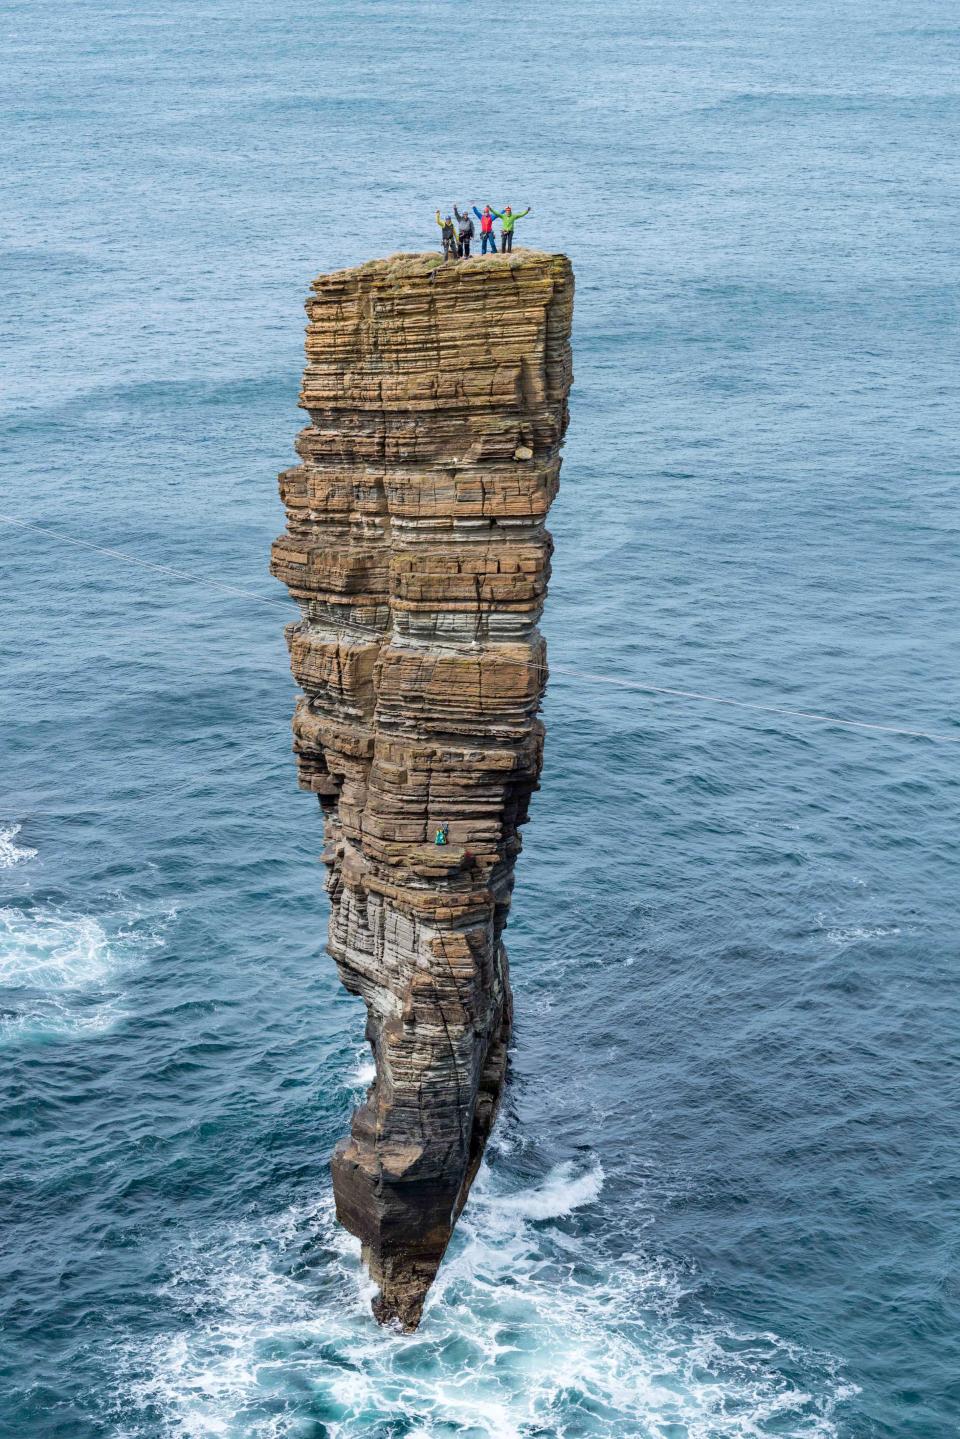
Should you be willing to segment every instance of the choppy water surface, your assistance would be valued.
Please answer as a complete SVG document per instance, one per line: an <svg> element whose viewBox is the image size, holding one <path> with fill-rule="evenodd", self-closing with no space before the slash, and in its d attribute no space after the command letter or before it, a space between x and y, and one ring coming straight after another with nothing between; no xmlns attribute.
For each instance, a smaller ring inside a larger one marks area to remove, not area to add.
<svg viewBox="0 0 960 1439"><path fill-rule="evenodd" d="M947 0L731 5L712 0L460 5L399 0L346 4L14 0L6 9L3 285L5 514L255 593L245 600L0 523L4 660L0 853L0 1052L3 1080L3 1433L22 1439L398 1439L402 1436L944 1439L957 1433L957 812L960 748L619 691L572 670L958 734L957 239L960 25ZM326 1160L366 1079L361 1017L325 959L318 812L293 786L282 594L265 573L268 543L282 522L271 476L292 459L305 284L315 271L434 241L433 209L470 201L534 205L523 237L571 253L578 275L574 415L554 528L548 754L509 929L518 1014L513 1083L497 1137L416 1337L374 1327L353 1242L333 1225Z"/></svg>

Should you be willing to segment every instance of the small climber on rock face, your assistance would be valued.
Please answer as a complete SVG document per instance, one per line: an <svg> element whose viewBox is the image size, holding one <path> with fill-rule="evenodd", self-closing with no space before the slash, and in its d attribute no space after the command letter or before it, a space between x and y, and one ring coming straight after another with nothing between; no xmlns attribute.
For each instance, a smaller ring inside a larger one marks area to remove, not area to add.
<svg viewBox="0 0 960 1439"><path fill-rule="evenodd" d="M435 837L435 844L439 846L448 844L449 825L445 823L438 827Z"/></svg>
<svg viewBox="0 0 960 1439"><path fill-rule="evenodd" d="M494 209L493 214L502 221L501 240L501 248L503 253L512 252L513 235L515 222L532 212L530 206L523 212L513 213L512 207L508 205L503 212L499 212Z"/></svg>
<svg viewBox="0 0 960 1439"><path fill-rule="evenodd" d="M467 211L461 212L454 205L454 214L458 222L458 257L465 258L470 258L470 245L475 233L474 224Z"/></svg>
<svg viewBox="0 0 960 1439"><path fill-rule="evenodd" d="M496 239L493 229L494 214L488 204L482 212L474 205L473 210L480 222L481 236L481 254L487 254L488 244L493 254L497 253Z"/></svg>
<svg viewBox="0 0 960 1439"><path fill-rule="evenodd" d="M436 214L436 221L441 230L444 259L446 261L451 258L456 258L458 251L456 232L452 218L448 215L442 219L438 208Z"/></svg>

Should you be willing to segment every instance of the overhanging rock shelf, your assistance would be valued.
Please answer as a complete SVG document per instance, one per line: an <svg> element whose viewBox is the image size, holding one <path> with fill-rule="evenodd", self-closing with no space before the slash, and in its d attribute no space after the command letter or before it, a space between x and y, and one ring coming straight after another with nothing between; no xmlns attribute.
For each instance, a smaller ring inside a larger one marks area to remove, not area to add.
<svg viewBox="0 0 960 1439"><path fill-rule="evenodd" d="M537 714L546 678L545 646L537 627L546 593L552 545L544 520L557 490L571 372L572 271L566 256L523 250L443 266L434 255L399 256L320 277L311 288L301 404L311 420L296 441L302 463L279 477L289 527L273 548L272 568L301 606L302 619L287 630L293 673L304 693L293 719L300 785L317 793L323 810L330 905L329 948L346 988L364 999L377 1076L333 1157L333 1178L338 1217L362 1242L364 1261L379 1289L375 1315L413 1330L480 1162L499 1104L511 1024L511 997L502 935L510 904L519 835L541 767L544 730ZM440 826L449 825L448 845L433 843Z"/></svg>

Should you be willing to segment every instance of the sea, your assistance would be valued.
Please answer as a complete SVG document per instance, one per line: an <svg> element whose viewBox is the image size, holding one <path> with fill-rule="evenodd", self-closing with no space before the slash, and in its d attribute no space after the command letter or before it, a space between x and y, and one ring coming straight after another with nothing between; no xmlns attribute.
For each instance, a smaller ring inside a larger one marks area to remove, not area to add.
<svg viewBox="0 0 960 1439"><path fill-rule="evenodd" d="M0 1435L7 1439L944 1439L960 1433L960 995L960 507L958 483L960 16L951 0L591 0L6 0L0 15L2 87L0 635ZM316 273L439 242L433 212L477 203L526 209L517 242L569 253L577 273L573 389L544 630L551 654L545 771L525 835L507 938L517 1005L510 1084L487 1158L414 1336L376 1327L355 1241L335 1224L327 1160L372 1075L361 1004L341 990L328 956L318 804L296 788L288 722L295 698L282 632L294 609L266 566L283 521L274 475L293 462L306 294Z"/></svg>

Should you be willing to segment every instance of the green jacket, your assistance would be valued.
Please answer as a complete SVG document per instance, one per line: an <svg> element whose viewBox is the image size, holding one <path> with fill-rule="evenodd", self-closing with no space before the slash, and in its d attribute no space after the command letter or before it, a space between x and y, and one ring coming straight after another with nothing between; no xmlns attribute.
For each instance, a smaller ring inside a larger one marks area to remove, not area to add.
<svg viewBox="0 0 960 1439"><path fill-rule="evenodd" d="M499 212L491 207L493 214L502 221L502 233L510 233L513 231L515 222L519 219L524 217L530 213L530 207L526 210L522 212L513 212L509 214Z"/></svg>

